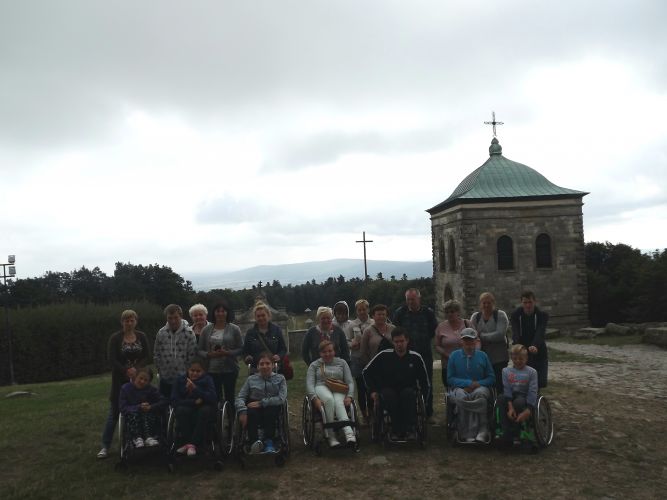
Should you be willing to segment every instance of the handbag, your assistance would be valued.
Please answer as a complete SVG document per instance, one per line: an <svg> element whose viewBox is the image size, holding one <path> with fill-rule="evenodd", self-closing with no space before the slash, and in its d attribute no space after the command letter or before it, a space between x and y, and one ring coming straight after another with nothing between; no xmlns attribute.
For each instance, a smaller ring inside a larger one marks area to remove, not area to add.
<svg viewBox="0 0 667 500"><path fill-rule="evenodd" d="M330 378L325 376L324 364L323 362L320 366L323 379L324 379L325 384L330 391L335 392L346 394L348 393L349 388L348 384L336 379Z"/></svg>

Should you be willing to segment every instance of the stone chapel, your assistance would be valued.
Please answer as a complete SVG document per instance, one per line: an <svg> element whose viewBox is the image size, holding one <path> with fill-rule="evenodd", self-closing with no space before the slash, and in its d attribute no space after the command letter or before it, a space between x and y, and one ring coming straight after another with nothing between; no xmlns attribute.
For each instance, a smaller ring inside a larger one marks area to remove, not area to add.
<svg viewBox="0 0 667 500"><path fill-rule="evenodd" d="M494 137L489 148L490 159L466 177L446 200L427 210L431 220L434 277L436 285L437 317L443 318L443 303L453 297L462 303L464 317L468 317L478 309L478 296L485 291L491 291L496 297L497 307L509 313L520 304L520 292L527 288L535 292L539 306L550 314L549 327L569 331L588 325L587 288L582 215L583 197L588 193L556 186L534 169L504 157L498 139Z"/></svg>

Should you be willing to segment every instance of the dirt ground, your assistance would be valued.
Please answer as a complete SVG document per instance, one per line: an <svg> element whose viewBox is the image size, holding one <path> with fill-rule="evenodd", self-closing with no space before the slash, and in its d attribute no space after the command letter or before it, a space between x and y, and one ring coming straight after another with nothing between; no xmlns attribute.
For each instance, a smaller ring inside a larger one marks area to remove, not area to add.
<svg viewBox="0 0 667 500"><path fill-rule="evenodd" d="M327 497L336 491L336 498L440 498L452 496L478 499L517 498L642 498L651 499L667 497L667 454L665 438L667 431L666 365L667 351L642 345L618 347L567 344L552 342L551 346L560 350L618 360L616 364L555 362L550 364L550 387L543 392L551 400L556 426L556 438L550 447L536 454L523 450L501 451L480 446L453 447L447 443L443 425L431 425L428 448L424 450L411 446L386 448L369 442L368 433L364 428L361 452L357 454L344 450L327 450L322 457L316 457L299 442L294 443L294 451L286 467L281 469L257 463L248 462L244 477L253 470L261 474L269 488L249 483L240 496L246 498ZM293 437L300 436L300 408L291 407ZM436 416L439 420L444 414L442 387L438 384L440 404L436 408ZM230 479L236 475L237 466L231 464L226 475ZM434 380L439 381L441 376L436 372Z"/></svg>

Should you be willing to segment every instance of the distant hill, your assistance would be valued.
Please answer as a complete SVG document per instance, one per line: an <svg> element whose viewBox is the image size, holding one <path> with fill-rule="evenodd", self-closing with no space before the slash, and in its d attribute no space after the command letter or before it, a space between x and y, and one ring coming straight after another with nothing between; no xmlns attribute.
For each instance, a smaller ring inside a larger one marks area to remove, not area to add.
<svg viewBox="0 0 667 500"><path fill-rule="evenodd" d="M279 265L261 265L237 271L222 273L192 273L184 277L191 281L195 290L205 291L224 288L237 289L250 288L261 280L264 283L277 280L283 285L291 284L298 285L314 279L319 283L331 277L335 278L341 275L348 279L356 277L363 278L364 265L362 259L336 259L332 260L307 262ZM399 280L404 273L409 279L432 276L432 265L431 261L417 262L372 260L367 262L369 276L374 279L380 271L385 279L389 279L393 275Z"/></svg>

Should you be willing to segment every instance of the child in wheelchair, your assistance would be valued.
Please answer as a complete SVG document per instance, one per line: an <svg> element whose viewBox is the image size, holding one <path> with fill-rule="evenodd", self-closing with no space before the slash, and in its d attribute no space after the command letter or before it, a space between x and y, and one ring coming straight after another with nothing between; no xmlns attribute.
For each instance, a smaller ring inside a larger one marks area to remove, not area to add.
<svg viewBox="0 0 667 500"><path fill-rule="evenodd" d="M267 351L260 354L257 367L257 373L250 375L238 393L236 400L236 409L240 425L246 429L251 453L275 453L278 446L274 441L276 437L276 426L281 411L287 400L287 386L285 377L273 371L274 365L273 354ZM260 426L263 431L262 439L259 439L259 430Z"/></svg>
<svg viewBox="0 0 667 500"><path fill-rule="evenodd" d="M148 369L140 368L136 373L134 379L122 386L119 398L119 408L127 423L129 437L135 448L152 447L159 445L158 434L159 436L160 413L166 409L168 402L160 393L157 388L151 385L152 375Z"/></svg>
<svg viewBox="0 0 667 500"><path fill-rule="evenodd" d="M217 396L212 378L205 373L203 361L196 359L190 363L187 374L179 376L174 384L172 392L172 403L176 420L175 425L175 439L176 453L194 457L197 453L197 447L202 445L211 424L214 420L217 406Z"/></svg>
<svg viewBox="0 0 667 500"><path fill-rule="evenodd" d="M538 375L535 369L527 365L528 357L528 351L525 346L518 344L511 348L511 357L513 366L504 368L502 372L503 384L503 395L499 399L502 427L502 442L506 445L516 444L520 443L521 429L522 425L528 422L535 410L538 396Z"/></svg>

